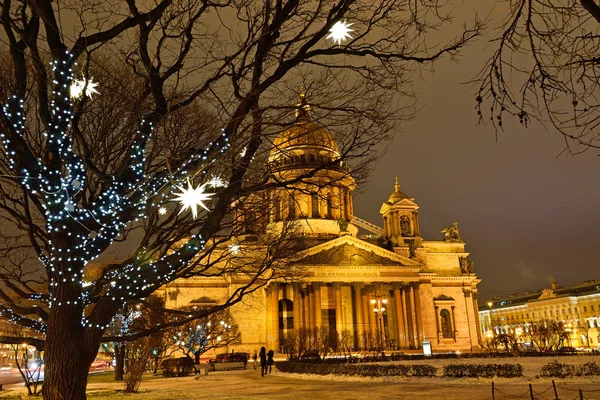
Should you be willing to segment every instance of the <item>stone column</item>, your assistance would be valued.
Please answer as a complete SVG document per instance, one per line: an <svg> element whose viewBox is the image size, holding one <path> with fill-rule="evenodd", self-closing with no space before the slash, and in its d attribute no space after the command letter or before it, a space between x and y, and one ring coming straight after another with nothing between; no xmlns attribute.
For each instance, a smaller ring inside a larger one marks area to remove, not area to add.
<svg viewBox="0 0 600 400"><path fill-rule="evenodd" d="M456 343L457 331L457 327L455 317L455 307L453 304L451 307L452 329L454 342Z"/></svg>
<svg viewBox="0 0 600 400"><path fill-rule="evenodd" d="M277 352L279 351L279 309L278 305L279 295L279 283L270 283L267 294L267 343L268 349L272 349Z"/></svg>
<svg viewBox="0 0 600 400"><path fill-rule="evenodd" d="M478 339L478 343L480 347L483 345L482 335L482 331L481 322L479 316L478 294L477 292L473 292L473 302L474 312L476 323L477 333ZM558 309L557 312L558 314Z"/></svg>
<svg viewBox="0 0 600 400"><path fill-rule="evenodd" d="M441 324L440 319L439 307L436 305L435 304L434 309L436 321L436 329L438 342L439 344L439 340L442 336L441 333L442 333L440 328Z"/></svg>
<svg viewBox="0 0 600 400"><path fill-rule="evenodd" d="M306 323L305 328L309 330L313 327L314 323L314 319L313 315L314 313L312 303L313 299L312 294L312 289L309 284L305 289L305 302L304 307L306 319Z"/></svg>
<svg viewBox="0 0 600 400"><path fill-rule="evenodd" d="M364 326L362 306L362 284L358 283L352 283L354 298L354 313L356 320L354 321L356 326L355 333L356 331L355 341L355 345L356 349L362 348L362 341L364 330Z"/></svg>
<svg viewBox="0 0 600 400"><path fill-rule="evenodd" d="M394 313L396 324L396 333L398 346L402 347L403 345L405 334L403 322L402 299L401 301L400 283L394 283L392 287L393 287L393 300L395 315Z"/></svg>
<svg viewBox="0 0 600 400"><path fill-rule="evenodd" d="M417 331L417 347L420 348L425 337L424 333L423 320L423 311L421 306L420 291L419 285L417 284L413 291L415 302L414 300L416 313Z"/></svg>
<svg viewBox="0 0 600 400"><path fill-rule="evenodd" d="M322 324L321 301L321 283L314 282L312 285L313 289L313 296L314 318L314 324L316 328L320 329Z"/></svg>
<svg viewBox="0 0 600 400"><path fill-rule="evenodd" d="M417 321L418 316L417 311L417 307L414 293L415 291L411 283L409 287L409 293L408 291L409 296L411 317L411 339L412 345L416 348L420 347L419 339L419 335Z"/></svg>
<svg viewBox="0 0 600 400"><path fill-rule="evenodd" d="M418 211L415 211L414 215L415 219L415 236L420 236L419 222L418 215Z"/></svg>
<svg viewBox="0 0 600 400"><path fill-rule="evenodd" d="M302 300L301 287L299 283L292 283L293 293L293 308L294 328L295 330L299 329L302 325Z"/></svg>
<svg viewBox="0 0 600 400"><path fill-rule="evenodd" d="M400 292L401 297L402 317L403 329L404 333L402 346L407 349L410 345L410 336L411 332L410 327L408 322L409 320L409 315L407 305L406 296L406 292L403 287Z"/></svg>
<svg viewBox="0 0 600 400"><path fill-rule="evenodd" d="M370 304L371 292L371 286L369 285L363 288L362 302L363 306L363 316L365 323L365 332L371 337L374 332L373 328L374 324L374 316L372 310L372 305Z"/></svg>
<svg viewBox="0 0 600 400"><path fill-rule="evenodd" d="M336 327L338 338L344 329L346 329L343 319L342 296L341 288L343 283L339 282L334 283L335 299L335 309Z"/></svg>
<svg viewBox="0 0 600 400"><path fill-rule="evenodd" d="M467 321L468 332L471 348L478 347L478 338L477 329L475 321L475 317L473 314L474 310L472 301L471 290L470 288L463 289L465 298L465 302Z"/></svg>

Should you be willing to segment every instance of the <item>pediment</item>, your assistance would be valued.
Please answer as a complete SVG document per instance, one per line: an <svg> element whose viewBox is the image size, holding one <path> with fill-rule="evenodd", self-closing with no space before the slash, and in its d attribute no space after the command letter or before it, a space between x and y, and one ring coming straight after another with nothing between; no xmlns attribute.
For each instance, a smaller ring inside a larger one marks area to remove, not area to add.
<svg viewBox="0 0 600 400"><path fill-rule="evenodd" d="M344 236L305 250L297 254L297 263L305 265L374 265L397 266L421 266L419 262L410 259L399 255L393 252L360 240L351 236Z"/></svg>

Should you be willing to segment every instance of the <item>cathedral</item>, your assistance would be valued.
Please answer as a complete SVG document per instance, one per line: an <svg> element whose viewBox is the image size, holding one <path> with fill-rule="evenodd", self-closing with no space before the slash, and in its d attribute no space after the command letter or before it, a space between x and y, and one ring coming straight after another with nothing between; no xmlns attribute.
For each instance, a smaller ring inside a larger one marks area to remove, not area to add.
<svg viewBox="0 0 600 400"><path fill-rule="evenodd" d="M295 122L277 136L269 155L267 170L271 181L289 180L319 166L326 166L308 178L304 177L292 188L271 189L268 198L274 201L257 220L263 221L266 232L280 232L290 221L301 238L294 254L294 268L303 272L299 279L274 279L231 308L231 312L240 332L240 342L228 349L252 353L262 346L280 352L284 351L284 342L294 331L327 329L337 335L343 335L355 351L377 346L390 350L421 349L424 344L434 352L461 351L477 351L481 344L476 285L481 281L475 274L456 224L443 230L445 240L426 240L419 235L419 207L414 198L402 191L397 178L392 193L382 203L380 209L382 228L354 216L353 195L356 184L347 166L341 162L339 148L328 130L312 118L308 102L302 95L297 106ZM218 302L229 297L241 283L233 279L202 277L194 277L170 283L162 288L168 307L192 306L208 299Z"/></svg>

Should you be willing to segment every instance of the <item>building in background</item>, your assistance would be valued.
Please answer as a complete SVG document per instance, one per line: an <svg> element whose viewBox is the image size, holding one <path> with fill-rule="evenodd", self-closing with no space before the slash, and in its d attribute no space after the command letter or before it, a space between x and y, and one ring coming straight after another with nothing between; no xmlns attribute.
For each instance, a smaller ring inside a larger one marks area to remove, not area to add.
<svg viewBox="0 0 600 400"><path fill-rule="evenodd" d="M573 347L589 347L594 348L600 346L600 331L599 327L600 313L600 280L591 280L577 285L565 287L558 287L556 283L552 283L551 287L539 291L513 295L506 298L497 298L484 305L480 305L479 311L480 323L484 340L488 340L499 334L515 333L519 335L529 328L530 324L546 320L562 322L571 339L569 345Z"/></svg>
<svg viewBox="0 0 600 400"><path fill-rule="evenodd" d="M295 121L276 138L268 160L267 173L271 181L294 179L312 169L319 168L314 175L300 179L293 187L266 190L260 197L268 206L263 214L243 213L234 218L254 231L279 232L291 224L299 238L295 245L294 268L303 273L295 279L276 279L231 308L241 335L241 343L235 346L235 351L253 352L262 346L282 352L285 339L300 329L320 331L324 329L349 341L353 350L377 347L376 343L387 349L420 349L424 341L430 341L433 351L470 351L480 349L481 343L477 298L477 285L480 281L474 272L456 223L443 231L445 240L425 240L420 236L418 203L401 190L397 179L390 197L372 205L381 209L383 228L362 220L354 214L353 195L356 184L346 164L339 161L340 151L330 132L311 117L309 102L302 95L297 105ZM222 302L245 282L243 277L230 276L227 280L220 278L195 277L170 283L163 288L167 307L200 306L207 301ZM370 233L359 236L359 227Z"/></svg>

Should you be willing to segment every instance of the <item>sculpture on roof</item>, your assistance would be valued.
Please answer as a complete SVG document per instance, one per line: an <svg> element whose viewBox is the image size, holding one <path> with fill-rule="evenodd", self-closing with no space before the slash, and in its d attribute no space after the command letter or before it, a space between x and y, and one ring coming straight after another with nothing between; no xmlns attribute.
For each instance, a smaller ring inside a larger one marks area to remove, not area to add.
<svg viewBox="0 0 600 400"><path fill-rule="evenodd" d="M473 269L474 261L466 259L468 258L466 257L459 257L459 262L462 273L466 274L469 273L473 273Z"/></svg>
<svg viewBox="0 0 600 400"><path fill-rule="evenodd" d="M444 242L463 242L459 234L458 226L458 222L453 222L453 226L446 228L441 231L445 236Z"/></svg>

